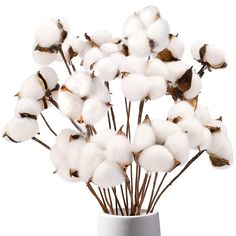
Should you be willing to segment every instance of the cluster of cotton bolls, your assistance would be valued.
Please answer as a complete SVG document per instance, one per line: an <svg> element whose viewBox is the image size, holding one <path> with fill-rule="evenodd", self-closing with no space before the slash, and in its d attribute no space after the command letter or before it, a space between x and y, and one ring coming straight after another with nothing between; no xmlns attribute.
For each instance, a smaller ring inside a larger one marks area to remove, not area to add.
<svg viewBox="0 0 236 236"><path fill-rule="evenodd" d="M25 141L31 138L37 134L39 129L37 117L42 111L48 107L48 99L47 95L54 97L56 96L58 88L58 78L56 72L52 69L48 67L41 68L34 74L28 78L26 80L23 84L19 93L17 93L18 100L15 111L15 115L13 119L5 126L4 131L4 136L9 140L13 142L20 142Z"/></svg>

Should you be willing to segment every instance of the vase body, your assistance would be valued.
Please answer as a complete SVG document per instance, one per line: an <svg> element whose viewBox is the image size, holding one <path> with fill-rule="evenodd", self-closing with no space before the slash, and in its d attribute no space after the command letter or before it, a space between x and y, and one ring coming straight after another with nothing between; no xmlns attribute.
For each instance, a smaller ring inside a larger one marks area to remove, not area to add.
<svg viewBox="0 0 236 236"><path fill-rule="evenodd" d="M98 227L98 232L97 236L161 236L160 229L159 215L158 212L154 212L156 213L146 214L144 213L139 216L116 216L103 213L99 216Z"/></svg>

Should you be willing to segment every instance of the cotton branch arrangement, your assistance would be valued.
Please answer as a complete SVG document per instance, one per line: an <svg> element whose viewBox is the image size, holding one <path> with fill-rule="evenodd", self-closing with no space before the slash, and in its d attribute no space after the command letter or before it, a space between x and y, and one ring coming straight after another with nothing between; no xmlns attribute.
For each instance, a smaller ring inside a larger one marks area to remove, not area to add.
<svg viewBox="0 0 236 236"><path fill-rule="evenodd" d="M103 211L110 214L131 215L136 215L153 212L159 200L172 184L204 153L214 167L223 168L230 166L233 160L233 151L222 118L212 118L208 108L198 103L203 77L206 71L210 72L227 67L223 51L216 46L203 42L198 42L192 45L191 52L194 59L200 63L197 71L191 64L184 63L181 59L184 52L184 45L177 35L171 34L168 23L161 15L158 9L154 6L148 6L130 16L125 22L123 28L123 36L115 39L109 32L101 31L75 38L69 37L69 27L65 19L54 19L40 26L36 31L33 57L37 63L44 66L26 80L17 94L18 100L15 111L15 115L5 127L3 133L3 137L11 142L18 143L32 139L50 151L50 156L55 169L55 173L65 180L71 182L83 181L100 205ZM174 101L174 105L169 109L166 120L161 120L144 113L145 103L151 103L163 96L167 96ZM50 109L51 105L56 107L61 114L73 124L73 128L64 128L58 135L51 127L43 114L45 109ZM119 104L126 114L127 119L120 121L112 101L116 94L109 90L113 80L120 80L120 88L124 95ZM55 137L55 144L51 147L40 139L38 117L40 116ZM56 72L52 68L45 66L55 61L63 63L69 74L68 78L60 83ZM107 119L108 123L104 130L96 130L96 124L103 119ZM138 115L131 111L134 103L139 103ZM134 122L138 125L135 130L131 130L131 126Z"/></svg>

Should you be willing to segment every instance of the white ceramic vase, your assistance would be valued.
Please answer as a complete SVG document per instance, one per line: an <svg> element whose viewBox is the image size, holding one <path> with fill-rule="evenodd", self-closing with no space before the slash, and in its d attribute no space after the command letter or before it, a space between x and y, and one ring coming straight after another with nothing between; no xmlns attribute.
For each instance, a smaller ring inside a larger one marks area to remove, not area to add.
<svg viewBox="0 0 236 236"><path fill-rule="evenodd" d="M158 212L157 212L146 215L147 214L142 214L139 216L116 216L103 213L99 216L98 227L98 235L96 236L161 236L160 229L159 215Z"/></svg>

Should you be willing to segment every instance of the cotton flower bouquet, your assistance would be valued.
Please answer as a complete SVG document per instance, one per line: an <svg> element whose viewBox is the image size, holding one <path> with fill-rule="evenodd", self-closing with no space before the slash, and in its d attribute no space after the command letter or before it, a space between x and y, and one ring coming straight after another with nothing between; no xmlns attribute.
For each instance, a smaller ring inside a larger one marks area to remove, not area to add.
<svg viewBox="0 0 236 236"><path fill-rule="evenodd" d="M59 84L57 73L50 67L43 67L26 79L17 95L18 99L15 111L15 115L5 127L3 133L3 137L11 142L18 143L32 139L51 151L50 156L55 169L55 173L65 180L71 182L83 181L98 202L105 213L133 216L153 212L159 200L170 186L184 173L186 169L204 153L208 156L211 164L219 169L232 165L233 154L231 144L221 117L216 119L212 118L207 108L198 103L204 72L226 68L225 56L221 49L205 42L198 42L192 45L191 52L193 58L199 62L201 66L198 71L191 65L185 63L181 60L184 50L184 45L178 36L170 33L168 22L162 18L158 9L154 6L148 6L132 15L125 21L123 29L123 37L114 39L109 32L99 31L92 34L85 33L84 37L69 38L69 27L65 19L54 19L40 26L36 31L33 52L33 57L37 63L45 66L55 61L64 63L69 73L69 77L64 82ZM152 104L155 110L154 100L166 95L175 102L170 109L166 120L161 120L144 113L144 107L146 103ZM46 109L50 109L53 105L74 125L74 129L65 128L57 135L48 123L42 112ZM126 114L126 119L117 123L119 115L115 113L112 96L117 96L111 93L109 86L114 80L119 80L123 97L119 104ZM39 138L39 115L55 137L55 143L51 148ZM96 124L107 116L108 124L103 130L96 130ZM134 114L131 108L134 103L139 103L138 114ZM136 130L131 128L137 123Z"/></svg>

